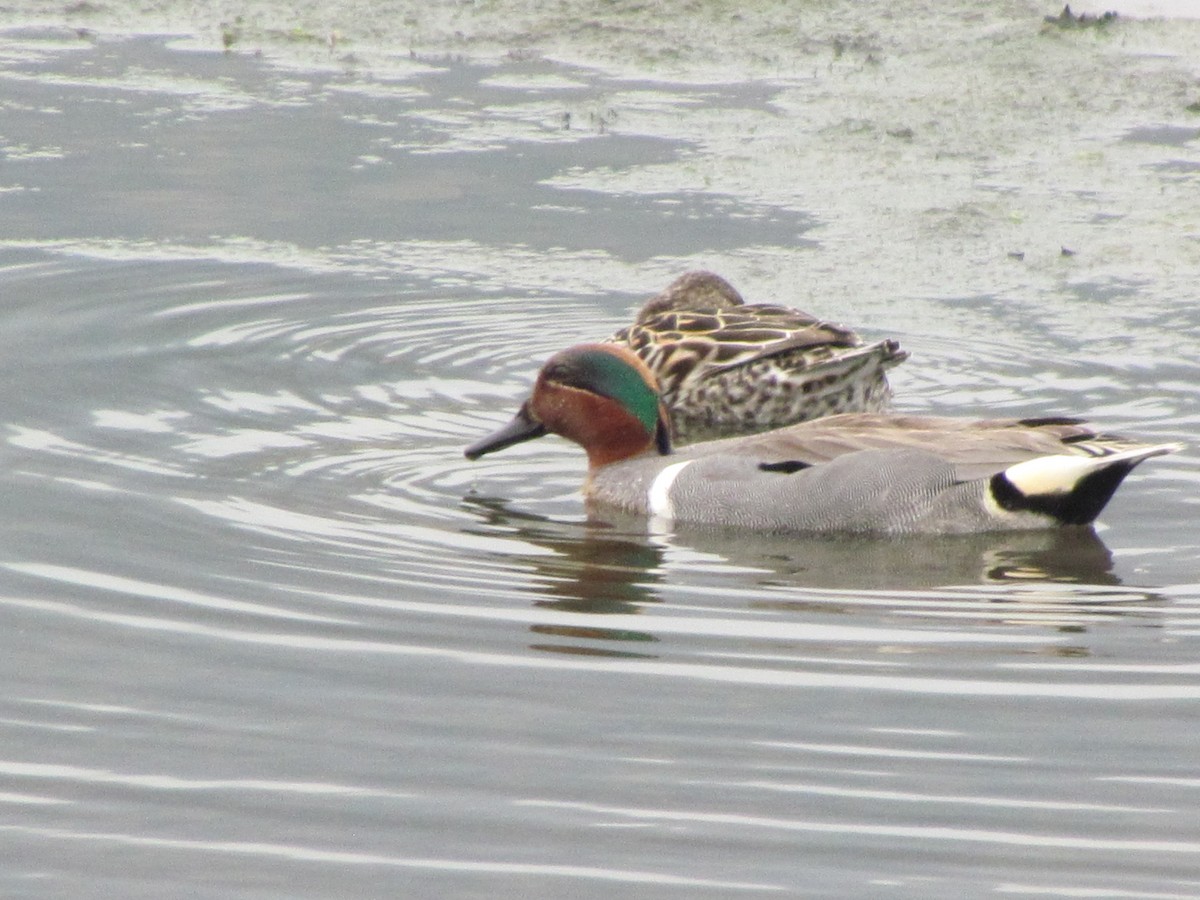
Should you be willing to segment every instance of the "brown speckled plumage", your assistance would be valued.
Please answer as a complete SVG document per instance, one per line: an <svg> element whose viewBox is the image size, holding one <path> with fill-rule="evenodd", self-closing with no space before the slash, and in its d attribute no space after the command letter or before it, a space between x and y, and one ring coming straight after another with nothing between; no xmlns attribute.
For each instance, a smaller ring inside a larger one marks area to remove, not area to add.
<svg viewBox="0 0 1200 900"><path fill-rule="evenodd" d="M745 303L739 293L723 278L707 271L687 272L644 305L633 324L607 339L630 347L657 376L679 443L758 432L838 413L886 410L891 394L884 372L908 357L893 340L865 344L852 330L783 306Z"/></svg>

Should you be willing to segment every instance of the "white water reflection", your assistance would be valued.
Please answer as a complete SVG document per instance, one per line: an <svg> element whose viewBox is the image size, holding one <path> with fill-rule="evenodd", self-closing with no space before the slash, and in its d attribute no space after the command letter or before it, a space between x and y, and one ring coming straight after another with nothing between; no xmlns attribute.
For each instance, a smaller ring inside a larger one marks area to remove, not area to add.
<svg viewBox="0 0 1200 900"><path fill-rule="evenodd" d="M832 823L756 816L649 809L610 807L601 805L530 800L522 802L531 806L542 806L657 823L674 822L726 826L736 829L760 829L799 832L835 833L851 837L873 836L906 838L916 841L961 842L1043 848L1070 849L1083 851L1158 854L1200 854L1200 842L1182 841L1148 841L1109 839L1096 839L1073 835L1036 835L1025 833L924 826L882 826L863 823Z"/></svg>
<svg viewBox="0 0 1200 900"><path fill-rule="evenodd" d="M179 851L202 854L209 857L244 856L283 860L289 862L330 864L337 867L356 866L415 869L502 876L533 876L552 879L556 882L591 881L620 884L693 888L729 891L782 891L784 886L702 879L659 873L555 864L541 864L465 859L409 858L398 856L328 850L314 847L262 842L192 841L122 833L80 832L44 828L38 829L0 825L0 831L11 835L40 837L59 842L95 842L121 847Z"/></svg>

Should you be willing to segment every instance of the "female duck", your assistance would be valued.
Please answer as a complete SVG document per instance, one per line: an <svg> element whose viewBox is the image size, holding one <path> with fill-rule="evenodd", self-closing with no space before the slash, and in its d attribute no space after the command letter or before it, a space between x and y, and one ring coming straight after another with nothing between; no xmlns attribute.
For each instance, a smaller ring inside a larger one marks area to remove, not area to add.
<svg viewBox="0 0 1200 900"><path fill-rule="evenodd" d="M709 271L686 272L643 306L634 323L611 336L607 341L630 347L656 376L678 442L702 440L752 433L842 412L878 412L885 409L892 394L884 373L908 357L892 339L866 345L852 330L786 307L762 304L747 305L728 281Z"/></svg>
<svg viewBox="0 0 1200 900"><path fill-rule="evenodd" d="M542 368L530 397L508 425L465 450L469 460L553 432L580 444L588 454L589 471L584 493L589 503L651 517L658 521L781 531L885 534L974 532L1090 524L1126 476L1140 461L1181 449L1177 444L1147 445L1097 433L1074 419L960 421L948 418L845 414L756 435L701 443L672 452L669 422L652 373L632 351L614 344L584 344L556 354Z"/></svg>

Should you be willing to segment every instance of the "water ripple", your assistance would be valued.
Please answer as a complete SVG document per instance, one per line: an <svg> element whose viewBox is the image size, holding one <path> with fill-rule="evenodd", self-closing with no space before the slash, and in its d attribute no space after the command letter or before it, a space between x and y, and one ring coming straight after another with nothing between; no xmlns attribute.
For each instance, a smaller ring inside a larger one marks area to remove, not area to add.
<svg viewBox="0 0 1200 900"><path fill-rule="evenodd" d="M1106 839L1067 834L1039 834L919 825L882 825L852 822L836 823L746 815L651 809L556 801L524 800L527 805L561 809L602 816L643 821L687 823L794 832L834 833L850 839L868 836L896 837L912 841L959 842L1016 846L1026 848L1057 848L1099 853L1119 852L1137 854L1200 854L1200 842L1179 840Z"/></svg>
<svg viewBox="0 0 1200 900"><path fill-rule="evenodd" d="M251 841L193 840L112 832L93 832L41 827L0 825L0 831L15 836L32 836L65 842L83 842L144 849L161 849L190 852L213 856L245 856L302 863L323 863L341 866L371 866L388 868L419 869L456 873L475 873L496 876L531 876L558 880L737 891L777 891L785 889L779 885L706 879L665 873L547 863L543 864L489 860L421 858L327 849L298 845Z"/></svg>

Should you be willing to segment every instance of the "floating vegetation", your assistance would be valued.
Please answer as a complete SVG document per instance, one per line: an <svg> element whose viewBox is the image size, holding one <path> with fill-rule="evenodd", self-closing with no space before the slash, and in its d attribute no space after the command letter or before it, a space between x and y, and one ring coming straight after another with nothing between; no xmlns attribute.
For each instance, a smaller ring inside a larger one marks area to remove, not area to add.
<svg viewBox="0 0 1200 900"><path fill-rule="evenodd" d="M1100 27L1107 26L1118 18L1118 14L1114 11L1109 11L1100 15L1078 14L1072 13L1069 5L1065 5L1061 13L1056 16L1044 16L1044 23L1062 28Z"/></svg>
<svg viewBox="0 0 1200 900"><path fill-rule="evenodd" d="M222 22L220 26L222 42L224 50L228 53L237 42L241 40L242 35L243 17L237 16L233 23Z"/></svg>

